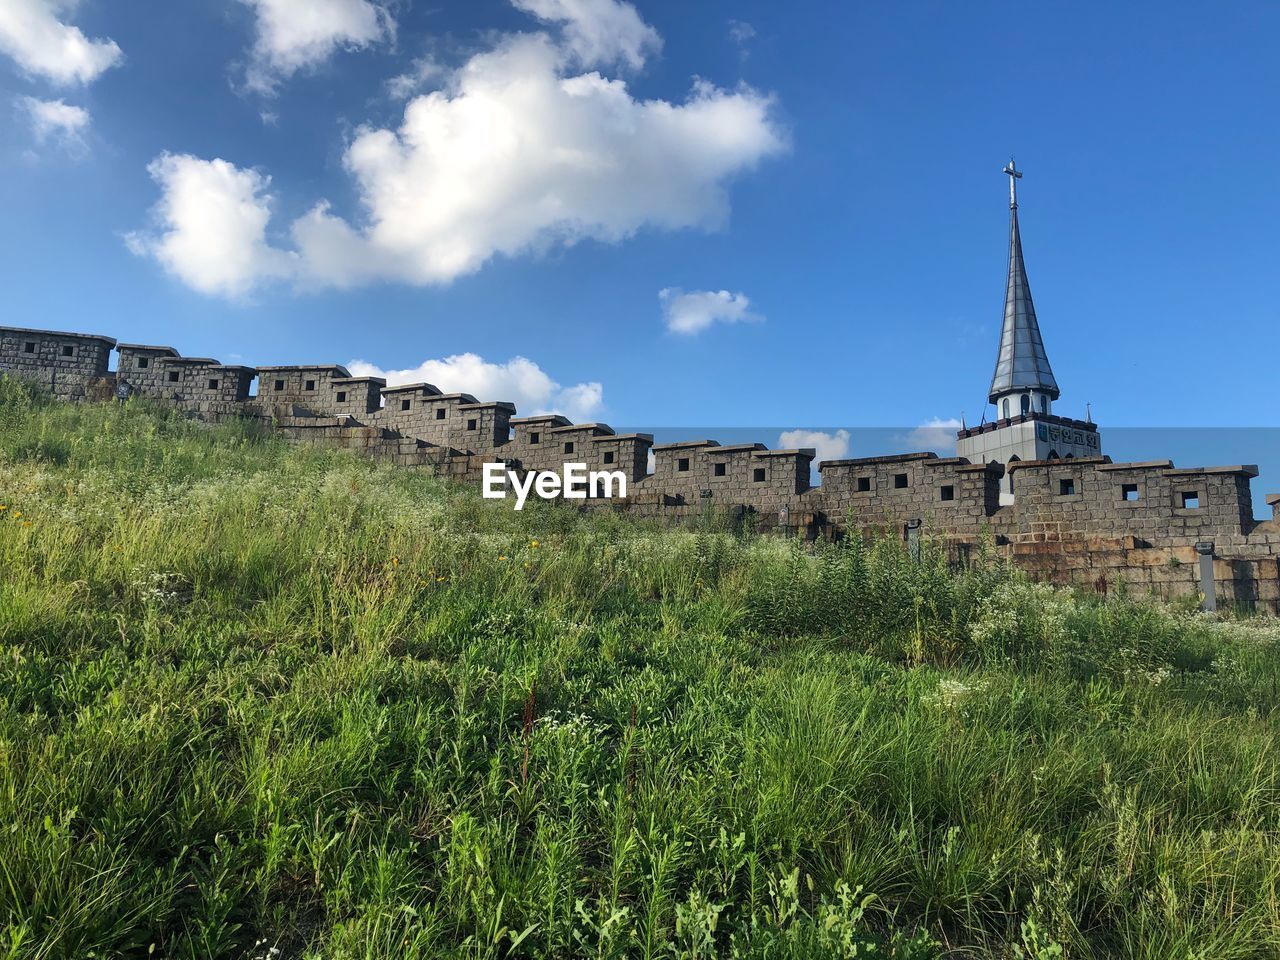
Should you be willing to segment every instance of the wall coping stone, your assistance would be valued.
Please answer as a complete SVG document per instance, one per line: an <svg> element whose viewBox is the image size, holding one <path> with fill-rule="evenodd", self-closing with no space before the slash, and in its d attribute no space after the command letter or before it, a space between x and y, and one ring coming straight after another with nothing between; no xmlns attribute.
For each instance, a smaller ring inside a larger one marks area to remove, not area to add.
<svg viewBox="0 0 1280 960"><path fill-rule="evenodd" d="M742 443L744 444L723 445L708 451L708 455L716 455L724 453L737 453L747 451L763 451L767 449L764 444L758 443Z"/></svg>
<svg viewBox="0 0 1280 960"><path fill-rule="evenodd" d="M474 396L466 393L454 393L448 394L438 393L430 396L431 401L460 401L465 404L478 404L479 402Z"/></svg>
<svg viewBox="0 0 1280 960"><path fill-rule="evenodd" d="M255 369L265 372L322 372L339 373L342 379L351 379L350 371L344 366L333 364L299 365L281 365L259 366Z"/></svg>
<svg viewBox="0 0 1280 960"><path fill-rule="evenodd" d="M877 457L846 459L823 461L820 465L820 470L827 466L855 466L913 462L925 460L938 460L937 454L929 452L913 453L881 456Z"/></svg>
<svg viewBox="0 0 1280 960"><path fill-rule="evenodd" d="M1151 461L1111 463L1099 465L1097 469L1103 471L1138 470L1143 469L1172 469L1174 463L1170 460L1155 460Z"/></svg>
<svg viewBox="0 0 1280 960"><path fill-rule="evenodd" d="M503 401L481 402L476 402L464 403L460 405L460 409L467 410L492 409L501 409L515 412L516 407L512 402Z"/></svg>
<svg viewBox="0 0 1280 960"><path fill-rule="evenodd" d="M551 423L555 423L558 425L571 425L571 421L567 418L561 415L555 414L544 414L531 416L513 418L508 422L513 426L530 424Z"/></svg>
<svg viewBox="0 0 1280 960"><path fill-rule="evenodd" d="M170 346L126 343L117 343L115 348L119 351L123 351L128 350L136 352L164 353L175 359L180 357L179 352L174 348Z"/></svg>
<svg viewBox="0 0 1280 960"><path fill-rule="evenodd" d="M1013 461L1007 465L1007 470L1011 472L1016 469L1060 467L1075 465L1095 465L1100 466L1110 464L1112 460L1107 456L1101 457L1083 457L1067 459L1065 458L1041 460Z"/></svg>
<svg viewBox="0 0 1280 960"><path fill-rule="evenodd" d="M1267 505L1274 506L1280 505L1280 493L1266 495L1265 501Z"/></svg>
<svg viewBox="0 0 1280 960"><path fill-rule="evenodd" d="M627 434L613 434L601 435L589 438L589 442L602 442L626 440L636 440L649 442L651 445L654 438L653 434L639 433L629 433Z"/></svg>
<svg viewBox="0 0 1280 960"><path fill-rule="evenodd" d="M710 447L719 447L720 445L718 441L707 439L699 440L675 442L661 445L657 445L652 448L655 453L668 450L701 448Z"/></svg>
<svg viewBox="0 0 1280 960"><path fill-rule="evenodd" d="M816 458L816 448L799 448L772 450L766 448L755 452L754 456L763 458L768 457L798 457L812 459Z"/></svg>
<svg viewBox="0 0 1280 960"><path fill-rule="evenodd" d="M1259 470L1257 465L1245 464L1241 465L1219 466L1173 469L1165 471L1167 476L1186 476L1208 474L1239 474L1254 478L1258 476Z"/></svg>
<svg viewBox="0 0 1280 960"><path fill-rule="evenodd" d="M406 384L386 387L382 391L383 394L391 394L412 391L421 391L424 395L433 396L441 396L442 394L439 388L432 384L424 382Z"/></svg>
<svg viewBox="0 0 1280 960"><path fill-rule="evenodd" d="M103 335L20 327L0 326L0 331L18 333L25 333L46 336L68 337L80 339L98 340L107 344L111 347L116 346L117 342L114 338L108 337Z"/></svg>
<svg viewBox="0 0 1280 960"><path fill-rule="evenodd" d="M604 423L595 422L589 423L575 424L571 423L549 429L544 432L551 433L562 433L588 430L593 431L598 431L602 434L611 435L615 435L612 427Z"/></svg>
<svg viewBox="0 0 1280 960"><path fill-rule="evenodd" d="M335 384L345 384L372 383L385 387L387 381L383 378L369 376L363 377L348 377L335 378L331 381ZM258 368L262 370L268 368Z"/></svg>

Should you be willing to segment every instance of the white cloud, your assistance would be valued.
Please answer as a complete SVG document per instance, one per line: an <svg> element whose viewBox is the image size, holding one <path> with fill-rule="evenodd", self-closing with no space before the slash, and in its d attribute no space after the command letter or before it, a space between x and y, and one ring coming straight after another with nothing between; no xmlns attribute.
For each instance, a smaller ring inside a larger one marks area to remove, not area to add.
<svg viewBox="0 0 1280 960"><path fill-rule="evenodd" d="M772 116L771 99L745 87L729 92L698 82L684 103L636 100L624 83L595 74L565 75L565 54L545 33L505 37L493 49L475 56L448 77L444 89L416 97L407 106L399 129L361 128L345 153L345 166L354 178L364 217L354 224L334 214L323 200L290 227L298 262L291 275L301 287L349 287L385 279L422 285L443 284L479 270L496 255L512 257L590 239L618 243L642 229L717 228L729 216L728 181L786 146ZM230 249L225 274L240 273L240 279L221 285L243 289L281 273L275 266L285 254L277 249L268 270ZM242 193L222 191L207 198L208 215L227 219L211 206L221 197L243 209ZM187 275L176 256L166 264L181 276ZM157 213L163 222L171 205L163 198Z"/></svg>
<svg viewBox="0 0 1280 960"><path fill-rule="evenodd" d="M353 360L347 366L353 376L372 376L385 378L389 385L424 382L432 383L446 393L469 393L484 401L507 401L515 403L521 414L559 413L576 421L590 420L603 406L603 386L596 381L563 387L531 360L519 356L504 363L493 363L474 353L464 353L443 358L427 360L413 368L385 370L362 360Z"/></svg>
<svg viewBox="0 0 1280 960"><path fill-rule="evenodd" d="M66 103L62 100L46 101L31 97L22 97L19 101L20 106L27 112L36 142L42 144L52 140L72 148L84 148L83 135L90 122L90 115L84 108Z"/></svg>
<svg viewBox="0 0 1280 960"><path fill-rule="evenodd" d="M103 72L121 61L122 53L117 44L109 39L88 39L79 28L59 20L59 14L69 13L76 5L75 0L1 0L0 5L0 52L12 58L26 73L44 78L58 85L89 84Z"/></svg>
<svg viewBox="0 0 1280 960"><path fill-rule="evenodd" d="M604 66L621 63L635 69L642 67L648 55L661 50L662 40L658 32L644 22L632 4L618 0L511 0L514 6L544 22L563 24L564 45L581 66Z"/></svg>
<svg viewBox="0 0 1280 960"><path fill-rule="evenodd" d="M777 449L813 448L816 450L815 465L824 461L837 460L846 458L849 450L850 434L848 430L840 429L832 433L809 430L798 429L780 433Z"/></svg>
<svg viewBox="0 0 1280 960"><path fill-rule="evenodd" d="M771 122L769 99L746 89L731 93L699 83L685 104L635 100L624 83L593 74L563 76L563 53L542 34L509 38L493 50L474 57L451 77L449 90L421 95L409 103L399 130L364 128L346 151L345 164L357 181L368 223L354 227L321 204L294 225L294 238L319 284L346 286L388 277L418 284L445 283L478 270L495 255L515 256L589 238L618 243L643 228L718 227L728 215L726 180L782 148L782 138Z"/></svg>
<svg viewBox="0 0 1280 960"><path fill-rule="evenodd" d="M945 419L934 417L910 432L906 438L906 442L914 450L934 452L949 456L954 455L956 448L958 431L961 427L961 420L953 418Z"/></svg>
<svg viewBox="0 0 1280 960"><path fill-rule="evenodd" d="M393 98L399 100L407 99L447 75L447 68L431 57L414 59L407 72L396 76L387 81L387 92Z"/></svg>
<svg viewBox="0 0 1280 960"><path fill-rule="evenodd" d="M744 294L725 291L684 291L678 288L668 288L658 292L668 330L675 333L691 335L701 332L717 322L729 324L744 322L762 322L764 317L749 311L750 301Z"/></svg>
<svg viewBox="0 0 1280 960"><path fill-rule="evenodd" d="M246 76L248 86L259 93L272 94L280 82L297 72L325 61L339 49L361 49L395 36L395 22L385 7L369 0L240 0L254 9L256 16L256 36Z"/></svg>
<svg viewBox="0 0 1280 960"><path fill-rule="evenodd" d="M747 55L747 46L757 35L757 31L750 23L734 19L730 19L728 23L730 39L738 46L743 58Z"/></svg>
<svg viewBox="0 0 1280 960"><path fill-rule="evenodd" d="M293 256L269 245L266 236L272 198L267 192L270 179L254 171L241 169L222 159L207 161L188 155L163 154L149 165L148 172L161 188L163 196L154 213L160 227L157 233L132 233L125 237L133 253L155 257L165 268L202 293L238 298L246 295L262 280L291 276L296 270Z"/></svg>

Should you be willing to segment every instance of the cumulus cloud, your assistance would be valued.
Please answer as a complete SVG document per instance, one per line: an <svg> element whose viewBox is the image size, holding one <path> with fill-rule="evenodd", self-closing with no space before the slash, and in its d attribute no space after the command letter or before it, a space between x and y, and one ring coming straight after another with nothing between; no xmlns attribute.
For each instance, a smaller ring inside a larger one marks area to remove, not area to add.
<svg viewBox="0 0 1280 960"><path fill-rule="evenodd" d="M385 370L363 360L354 360L346 365L354 376L372 376L385 378L389 385L424 382L432 383L446 393L469 393L484 401L509 401L515 403L522 415L558 413L576 421L591 420L603 406L603 386L597 382L586 382L563 388L534 362L523 357L516 357L504 363L491 362L472 352L443 358L427 360L413 368Z"/></svg>
<svg viewBox="0 0 1280 960"><path fill-rule="evenodd" d="M245 296L262 280L292 276L296 271L295 257L270 245L266 236L272 201L269 178L221 159L208 161L189 155L164 154L148 165L149 174L161 188L162 198L154 213L158 225L156 231L130 233L125 239L134 253L150 256L194 289L207 294L238 298Z"/></svg>
<svg viewBox="0 0 1280 960"><path fill-rule="evenodd" d="M84 148L83 134L90 124L89 112L83 108L66 103L62 100L46 101L31 97L22 97L18 103L27 114L37 143L44 144L51 141L75 148Z"/></svg>
<svg viewBox="0 0 1280 960"><path fill-rule="evenodd" d="M744 294L725 291L685 291L678 288L666 288L658 293L668 331L686 335L696 334L718 322L728 324L744 322L763 322L763 316L750 312L750 301Z"/></svg>
<svg viewBox="0 0 1280 960"><path fill-rule="evenodd" d="M111 39L89 39L79 28L60 19L75 8L75 0L3 0L0 4L0 52L12 58L24 72L63 86L92 83L102 72L122 61L122 51Z"/></svg>
<svg viewBox="0 0 1280 960"><path fill-rule="evenodd" d="M954 455L957 443L957 433L961 426L961 420L953 418L944 419L935 416L910 432L905 439L913 450L936 452L945 455Z"/></svg>
<svg viewBox="0 0 1280 960"><path fill-rule="evenodd" d="M362 49L394 36L395 23L385 6L368 0L240 0L255 10L256 34L246 78L249 88L267 95L274 93L279 83L299 71L322 63L340 49Z"/></svg>
<svg viewBox="0 0 1280 960"><path fill-rule="evenodd" d="M513 257L591 239L619 243L642 229L718 228L729 216L728 181L785 148L785 139L772 116L771 98L744 87L730 92L699 81L682 103L634 99L625 83L593 73L572 75L565 51L545 33L504 37L449 75L441 89L412 98L397 129L360 128L343 159L354 181L364 216L356 223L339 216L322 200L288 229L298 260L292 277L303 287L349 287L385 279L421 285L444 284L477 271L495 256ZM277 274L235 256L226 271L242 270L244 286ZM171 204L163 198L158 212L162 220ZM227 198L242 206L239 193Z"/></svg>
<svg viewBox="0 0 1280 960"><path fill-rule="evenodd" d="M632 4L618 0L511 0L514 6L544 22L561 24L563 28L564 46L577 63L587 67L624 64L634 69L641 68L649 55L661 51L662 41L658 32L644 22Z"/></svg>
<svg viewBox="0 0 1280 960"><path fill-rule="evenodd" d="M849 430L841 429L831 432L797 429L782 432L779 437L777 449L815 448L816 453L815 464L825 461L838 460L847 457L850 441Z"/></svg>

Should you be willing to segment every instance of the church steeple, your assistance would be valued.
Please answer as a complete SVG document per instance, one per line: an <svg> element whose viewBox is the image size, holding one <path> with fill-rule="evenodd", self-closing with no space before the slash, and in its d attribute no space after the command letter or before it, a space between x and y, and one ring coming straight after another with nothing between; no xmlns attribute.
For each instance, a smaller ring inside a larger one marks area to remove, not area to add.
<svg viewBox="0 0 1280 960"><path fill-rule="evenodd" d="M1040 332L1024 263L1017 209L1016 183L1022 176L1012 159L1002 171L1010 177L1010 209L1011 213L1009 267L1000 348L989 393L989 401L997 404L1000 415L1008 416L1010 412L1048 412L1048 401L1057 400L1060 392L1049 363ZM1006 411L999 406L1003 398L1013 399L1012 410Z"/></svg>

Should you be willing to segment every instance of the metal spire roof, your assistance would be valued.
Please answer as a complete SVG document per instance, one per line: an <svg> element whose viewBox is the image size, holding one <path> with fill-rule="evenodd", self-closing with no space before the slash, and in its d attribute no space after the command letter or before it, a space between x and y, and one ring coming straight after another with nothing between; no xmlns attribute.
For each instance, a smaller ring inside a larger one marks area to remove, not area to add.
<svg viewBox="0 0 1280 960"><path fill-rule="evenodd" d="M1016 183L1022 176L1012 159L1004 171L1010 178L1010 203L1011 215L1009 268L1000 347L989 395L990 403L1008 393L1026 389L1040 390L1056 401L1060 392L1049 363L1039 328L1024 263L1017 212Z"/></svg>

